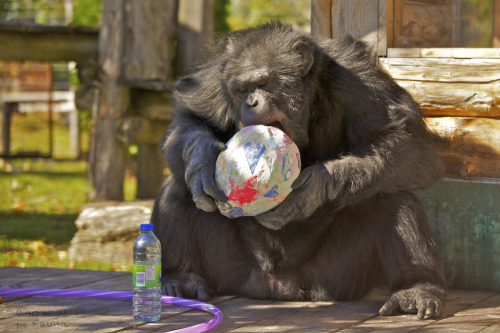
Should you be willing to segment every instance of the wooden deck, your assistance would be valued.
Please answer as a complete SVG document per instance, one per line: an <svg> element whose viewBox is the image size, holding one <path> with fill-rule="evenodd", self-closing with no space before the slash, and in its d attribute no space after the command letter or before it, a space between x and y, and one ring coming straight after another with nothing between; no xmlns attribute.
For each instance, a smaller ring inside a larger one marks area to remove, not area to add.
<svg viewBox="0 0 500 333"><path fill-rule="evenodd" d="M438 320L418 320L414 315L404 315L381 317L376 314L384 299L375 295L366 300L354 302L289 302L263 301L234 297L219 297L211 299L210 303L215 305L223 312L224 318L221 324L209 332L385 332L500 332L500 293L495 292L452 290L449 294L443 317ZM198 324L211 319L211 315L204 312L176 306L164 305L161 321L157 323L138 323L133 321L131 314L131 300L51 297L3 297L0 307L0 332L73 332L77 331L96 332L163 332ZM0 272L0 288L41 288L58 289L131 290L131 273L88 271L41 268L27 268L1 267Z"/></svg>

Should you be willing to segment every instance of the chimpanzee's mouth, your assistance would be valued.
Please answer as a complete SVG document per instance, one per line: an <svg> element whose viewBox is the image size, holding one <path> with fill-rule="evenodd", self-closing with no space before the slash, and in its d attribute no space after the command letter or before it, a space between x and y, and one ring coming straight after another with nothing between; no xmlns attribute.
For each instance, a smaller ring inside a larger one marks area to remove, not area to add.
<svg viewBox="0 0 500 333"><path fill-rule="evenodd" d="M283 130L283 128L280 121L275 121L269 124L266 125L268 126L272 126L277 128L281 130L282 132Z"/></svg>

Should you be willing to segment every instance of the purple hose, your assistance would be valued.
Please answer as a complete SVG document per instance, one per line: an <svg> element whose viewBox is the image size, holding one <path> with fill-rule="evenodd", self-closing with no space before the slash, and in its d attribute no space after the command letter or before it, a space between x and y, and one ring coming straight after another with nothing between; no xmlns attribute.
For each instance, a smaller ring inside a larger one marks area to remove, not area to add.
<svg viewBox="0 0 500 333"><path fill-rule="evenodd" d="M91 290L57 289L12 289L8 288L4 289L0 288L0 296L47 296L70 297L108 298L117 299L132 299L133 292L119 291ZM214 318L207 322L169 332L184 333L204 332L218 325L222 320L223 315L219 309L212 305L196 301L168 296L161 296L161 302L163 303L182 306L209 312L214 315Z"/></svg>

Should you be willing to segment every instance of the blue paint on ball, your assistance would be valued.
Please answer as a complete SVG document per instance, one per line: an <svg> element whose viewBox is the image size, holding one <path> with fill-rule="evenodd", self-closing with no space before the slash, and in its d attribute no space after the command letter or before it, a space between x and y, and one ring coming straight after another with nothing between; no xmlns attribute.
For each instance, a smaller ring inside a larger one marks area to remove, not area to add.
<svg viewBox="0 0 500 333"><path fill-rule="evenodd" d="M246 159L249 166L252 174L254 173L255 169L257 166L260 159L266 148L266 146L261 144L255 144L251 142L247 142L244 146L244 150Z"/></svg>
<svg viewBox="0 0 500 333"><path fill-rule="evenodd" d="M277 197L278 195L277 188L278 190L278 185L274 185L272 189L265 194L263 195L266 197Z"/></svg>

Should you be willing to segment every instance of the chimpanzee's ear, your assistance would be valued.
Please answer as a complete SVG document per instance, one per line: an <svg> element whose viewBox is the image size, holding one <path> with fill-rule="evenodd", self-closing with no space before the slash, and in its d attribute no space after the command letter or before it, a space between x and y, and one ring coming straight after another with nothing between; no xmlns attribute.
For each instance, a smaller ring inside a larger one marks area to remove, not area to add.
<svg viewBox="0 0 500 333"><path fill-rule="evenodd" d="M314 60L313 51L309 45L305 42L303 41L300 41L296 42L293 48L295 52L296 52L301 56L302 60L302 64L300 69L303 76L307 74L311 68L313 64Z"/></svg>
<svg viewBox="0 0 500 333"><path fill-rule="evenodd" d="M178 80L176 82L174 86L175 90L181 93L185 93L189 91L195 90L199 85L197 80L191 76L184 76L186 77L182 77Z"/></svg>

